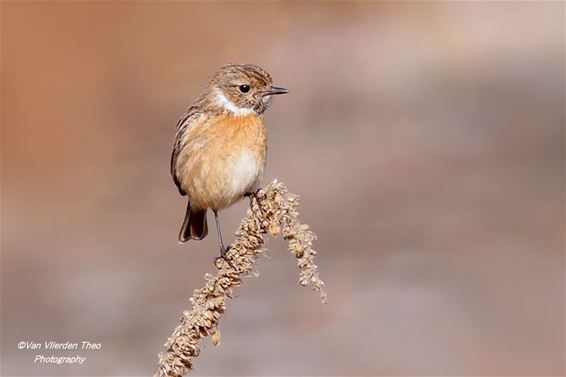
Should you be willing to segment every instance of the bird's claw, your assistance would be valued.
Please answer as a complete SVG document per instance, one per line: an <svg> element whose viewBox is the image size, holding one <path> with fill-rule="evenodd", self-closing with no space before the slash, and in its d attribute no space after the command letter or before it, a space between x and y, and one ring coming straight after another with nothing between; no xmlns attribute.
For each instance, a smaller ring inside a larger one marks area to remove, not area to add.
<svg viewBox="0 0 566 377"><path fill-rule="evenodd" d="M215 263L219 260L221 259L225 261L230 267L237 271L238 270L227 257L227 253L230 248L230 246L226 247L221 247L220 252L221 255L215 258L214 261Z"/></svg>
<svg viewBox="0 0 566 377"><path fill-rule="evenodd" d="M261 195L262 191L261 189L258 189L254 192L249 192L244 194L244 196L249 197L250 201L250 207L252 210L253 212L254 208L254 199L258 209L260 208L259 201L259 199L264 195Z"/></svg>

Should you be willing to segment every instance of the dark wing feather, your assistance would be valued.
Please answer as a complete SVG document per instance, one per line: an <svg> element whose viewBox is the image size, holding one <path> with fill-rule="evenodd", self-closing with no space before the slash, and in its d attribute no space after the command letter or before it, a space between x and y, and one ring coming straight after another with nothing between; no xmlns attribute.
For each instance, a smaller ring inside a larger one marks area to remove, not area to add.
<svg viewBox="0 0 566 377"><path fill-rule="evenodd" d="M187 195L182 188L176 172L177 159L182 147L182 141L185 134L193 126L201 115L198 106L192 106L183 114L177 123L177 130L175 135L175 139L171 159L170 171L173 178L174 182L178 189L181 195Z"/></svg>

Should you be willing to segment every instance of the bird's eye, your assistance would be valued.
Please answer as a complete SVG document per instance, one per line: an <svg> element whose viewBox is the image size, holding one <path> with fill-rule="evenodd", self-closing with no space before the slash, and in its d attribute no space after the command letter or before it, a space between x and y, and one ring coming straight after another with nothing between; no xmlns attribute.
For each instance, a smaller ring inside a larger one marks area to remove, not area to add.
<svg viewBox="0 0 566 377"><path fill-rule="evenodd" d="M248 85L241 85L240 84L239 89L242 93L248 93L250 90L250 86Z"/></svg>

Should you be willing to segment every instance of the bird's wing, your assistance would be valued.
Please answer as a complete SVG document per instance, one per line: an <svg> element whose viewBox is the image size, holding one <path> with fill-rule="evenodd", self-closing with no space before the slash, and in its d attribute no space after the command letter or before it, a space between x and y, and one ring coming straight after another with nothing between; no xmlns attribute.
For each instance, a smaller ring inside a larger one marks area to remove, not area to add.
<svg viewBox="0 0 566 377"><path fill-rule="evenodd" d="M171 159L170 171L174 181L181 195L187 195L182 188L180 182L178 178L176 169L177 161L178 156L181 150L183 137L191 128L191 127L197 123L202 114L197 106L191 106L181 117L177 123L177 128Z"/></svg>

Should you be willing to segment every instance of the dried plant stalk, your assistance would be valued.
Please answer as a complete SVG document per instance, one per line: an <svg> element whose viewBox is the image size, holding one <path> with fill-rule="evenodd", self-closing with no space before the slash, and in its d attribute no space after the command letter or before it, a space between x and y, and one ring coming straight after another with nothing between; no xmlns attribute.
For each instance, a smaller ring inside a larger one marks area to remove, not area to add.
<svg viewBox="0 0 566 377"><path fill-rule="evenodd" d="M275 237L281 234L288 243L288 249L296 258L296 263L300 270L299 283L304 286L310 286L319 293L322 300L326 304L326 295L323 289L324 283L319 277L318 268L314 261L315 251L311 248L316 236L306 224L300 224L298 217L298 196L288 192L285 185L275 180L252 199L252 207L242 221L236 233L236 241L232 244L228 253L228 258L237 270L233 269L224 259L217 259L216 263L217 275L205 274L205 287L194 290L191 300L193 306L191 311L184 311L179 324L165 344L165 350L159 354L159 368L154 377L181 377L192 369L192 359L199 355L201 340L211 334L213 343L217 346L220 342L220 333L217 329L220 316L225 310L226 300L232 297L232 289L241 285L243 278L253 273L256 258L263 252L264 234L269 232Z"/></svg>

